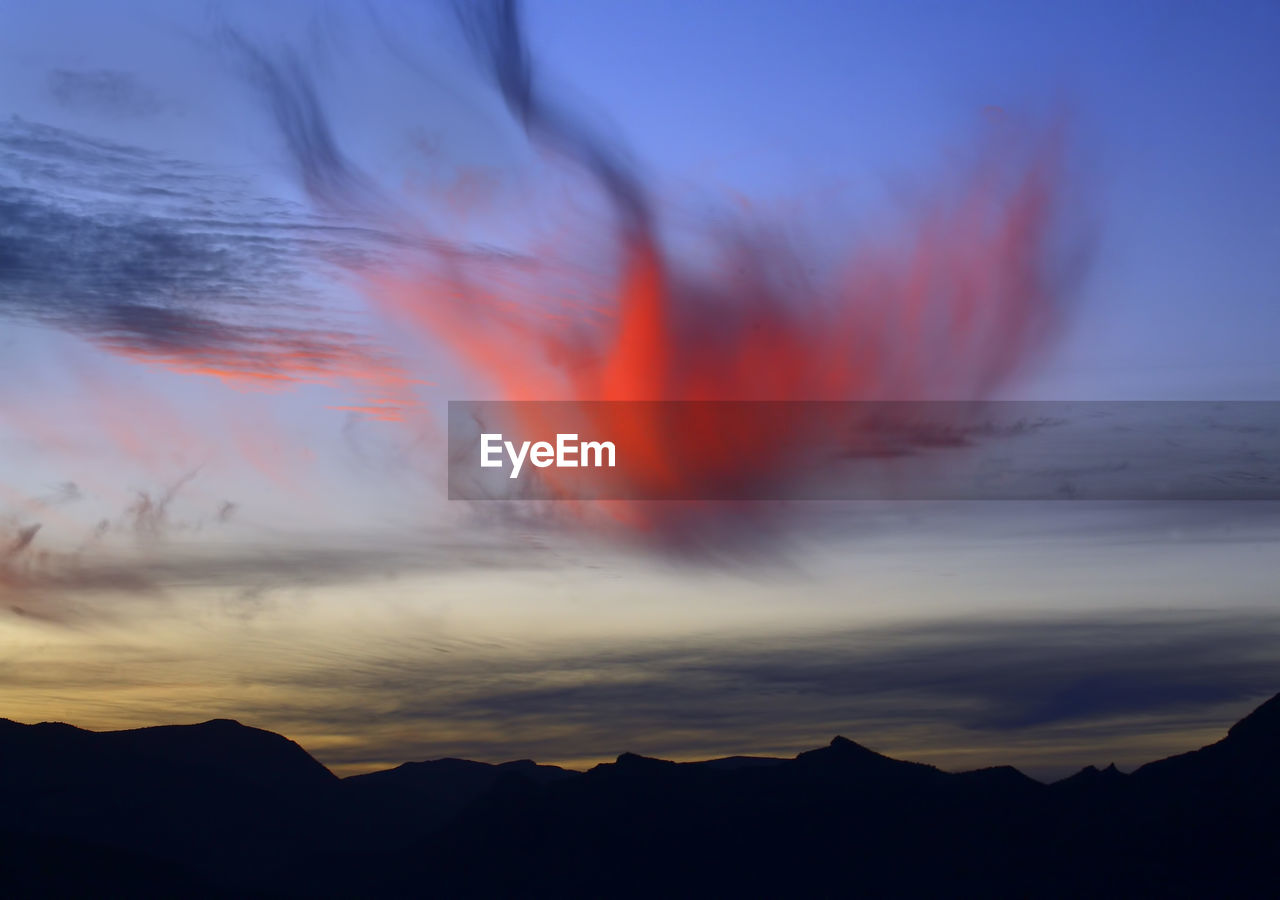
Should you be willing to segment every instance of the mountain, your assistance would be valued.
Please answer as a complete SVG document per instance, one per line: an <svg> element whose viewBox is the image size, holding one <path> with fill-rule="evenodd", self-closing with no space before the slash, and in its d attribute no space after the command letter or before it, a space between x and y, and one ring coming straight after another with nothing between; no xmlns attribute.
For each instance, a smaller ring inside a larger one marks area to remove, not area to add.
<svg viewBox="0 0 1280 900"><path fill-rule="evenodd" d="M1085 767L1075 774L1055 783L1054 787L1060 790L1101 789L1109 789L1114 785L1127 777L1112 764L1101 770L1091 765Z"/></svg>
<svg viewBox="0 0 1280 900"><path fill-rule="evenodd" d="M885 756L843 737L790 759L735 756L684 764L627 753L582 773L522 760L499 764L440 758L339 780L295 743L229 720L98 734L62 724L23 725L0 719L0 877L7 896L465 897L840 896L1058 897L1097 896L1258 896L1270 894L1280 853L1280 694L1232 727L1222 741L1124 773L1090 767L1048 786L1006 766L956 773Z"/></svg>
<svg viewBox="0 0 1280 900"><path fill-rule="evenodd" d="M0 829L46 838L58 837L91 854L136 854L166 861L214 894L236 881L235 872L249 872L268 882L286 869L285 859L308 849L341 781L296 744L279 735L227 720L97 733L58 723L24 725L0 719Z"/></svg>
<svg viewBox="0 0 1280 900"><path fill-rule="evenodd" d="M382 817L398 816L404 825L430 829L441 825L492 790L504 779L524 779L536 784L546 784L576 776L580 773L554 766L538 765L529 759L495 764L447 758L440 760L406 763L393 769L348 777L342 784L351 803L378 809Z"/></svg>
<svg viewBox="0 0 1280 900"><path fill-rule="evenodd" d="M1200 791L1244 790L1265 785L1273 789L1280 785L1280 712L1280 694L1263 704L1248 716L1231 727L1223 739L1200 749L1144 765L1134 772L1135 781L1155 788L1170 784L1193 785Z"/></svg>
<svg viewBox="0 0 1280 900"><path fill-rule="evenodd" d="M0 790L10 786L11 778L30 784L36 776L52 779L51 783L62 784L103 777L124 779L163 772L213 780L226 780L267 789L313 789L337 780L335 776L294 742L274 733L242 725L232 720L218 719L195 725L164 726L96 733L60 723L44 723L28 726L0 718L0 742L6 764L0 771Z"/></svg>

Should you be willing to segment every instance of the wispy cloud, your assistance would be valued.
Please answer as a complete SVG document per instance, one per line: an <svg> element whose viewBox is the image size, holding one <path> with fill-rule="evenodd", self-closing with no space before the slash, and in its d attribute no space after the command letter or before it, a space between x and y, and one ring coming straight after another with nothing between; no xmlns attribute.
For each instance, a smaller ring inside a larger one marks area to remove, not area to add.
<svg viewBox="0 0 1280 900"><path fill-rule="evenodd" d="M317 219L278 201L255 198L232 178L148 151L20 120L0 124L0 203L4 240L0 248L0 317L58 328L84 338L124 358L267 388L301 382L347 382L391 405L409 403L411 380L394 356L368 333L352 328L324 306L316 275L376 251L381 235Z"/></svg>
<svg viewBox="0 0 1280 900"><path fill-rule="evenodd" d="M181 497L201 472L193 469L154 489L139 490L121 511L92 525L58 518L55 538L45 547L39 540L47 534L39 517L53 511L47 498L18 504L22 511L0 520L0 612L73 627L96 623L132 624L147 621L159 608L188 611L181 599L194 591L212 590L231 595L258 596L280 589L315 590L434 573L544 568L550 561L539 554L539 547L494 521L483 527L460 520L449 526L360 529L333 527L307 534L267 532L238 526L236 502ZM252 608L233 609L234 617L252 613Z"/></svg>
<svg viewBox="0 0 1280 900"><path fill-rule="evenodd" d="M154 114L162 110L164 105L155 92L146 86L131 72L108 69L86 70L54 69L48 76L49 93L57 103L68 108L98 112L117 116L142 117Z"/></svg>
<svg viewBox="0 0 1280 900"><path fill-rule="evenodd" d="M355 690L379 709L380 723L352 704L316 722L334 734L409 733L425 744L370 740L379 751L409 758L465 753L492 759L533 755L556 759L607 758L623 750L689 758L729 752L795 752L841 732L884 750L905 753L923 749L936 760L988 754L984 764L1019 762L1059 768L1099 760L1071 758L1080 744L1133 762L1137 721L1158 742L1162 733L1227 726L1231 716L1280 689L1280 663L1272 652L1280 627L1275 616L1186 614L1166 617L1109 616L1090 620L1045 620L990 624L966 621L825 633L760 634L659 644L621 643L612 648L466 661L367 660L357 669ZM323 684L325 674L313 670L298 678L299 699ZM353 747L343 761L355 762L361 752Z"/></svg>

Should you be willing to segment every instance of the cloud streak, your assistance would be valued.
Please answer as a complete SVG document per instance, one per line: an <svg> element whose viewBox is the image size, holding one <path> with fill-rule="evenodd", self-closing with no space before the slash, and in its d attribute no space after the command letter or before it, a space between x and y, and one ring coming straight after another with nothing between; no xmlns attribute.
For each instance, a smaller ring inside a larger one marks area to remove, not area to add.
<svg viewBox="0 0 1280 900"><path fill-rule="evenodd" d="M325 309L316 282L317 273L341 271L336 262L377 252L380 235L316 219L275 201L255 199L230 178L140 148L112 143L42 125L12 119L0 128L0 317L56 328L77 335L123 358L252 386L275 387L299 383L346 383L377 399L366 405L392 419L411 398L412 381L398 360L370 334L343 325L341 317Z"/></svg>

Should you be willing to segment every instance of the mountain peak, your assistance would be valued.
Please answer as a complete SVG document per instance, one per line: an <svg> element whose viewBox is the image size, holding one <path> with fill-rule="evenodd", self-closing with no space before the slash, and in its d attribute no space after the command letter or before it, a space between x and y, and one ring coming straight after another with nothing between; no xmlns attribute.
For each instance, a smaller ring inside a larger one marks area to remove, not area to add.
<svg viewBox="0 0 1280 900"><path fill-rule="evenodd" d="M1254 711L1231 727L1228 732L1228 740L1235 742L1280 742L1280 694L1277 694L1257 707Z"/></svg>
<svg viewBox="0 0 1280 900"><path fill-rule="evenodd" d="M648 757L630 752L624 752L616 758L615 765L622 767L637 768L647 767L651 768L672 766L676 764L671 761Z"/></svg>
<svg viewBox="0 0 1280 900"><path fill-rule="evenodd" d="M221 775L273 787L306 787L337 780L335 776L294 742L274 732L245 725L231 719L220 718L190 725L171 725L92 733L92 739L119 752L168 764L198 767L217 772Z"/></svg>
<svg viewBox="0 0 1280 900"><path fill-rule="evenodd" d="M837 754L842 755L857 754L861 755L868 754L874 756L881 756L881 755L858 743L841 735L835 735L824 749L829 752L833 751Z"/></svg>
<svg viewBox="0 0 1280 900"><path fill-rule="evenodd" d="M838 734L827 746L800 753L795 759L796 764L811 772L824 772L844 777L861 777L871 775L908 774L912 776L936 771L932 767L888 757Z"/></svg>
<svg viewBox="0 0 1280 900"><path fill-rule="evenodd" d="M589 769L589 774L600 775L623 775L632 776L674 771L681 765L672 761L649 757L630 752L622 752L613 763L601 763Z"/></svg>
<svg viewBox="0 0 1280 900"><path fill-rule="evenodd" d="M1124 780L1128 777L1117 768L1115 763L1111 763L1101 770L1093 765L1087 765L1074 774L1054 783L1060 785L1070 785L1074 786L1087 785L1110 785Z"/></svg>

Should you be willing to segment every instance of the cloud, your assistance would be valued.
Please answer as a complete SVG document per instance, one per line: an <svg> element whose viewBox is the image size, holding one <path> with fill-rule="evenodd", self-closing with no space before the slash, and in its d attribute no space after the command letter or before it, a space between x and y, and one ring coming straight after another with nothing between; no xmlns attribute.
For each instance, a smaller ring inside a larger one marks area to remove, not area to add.
<svg viewBox="0 0 1280 900"><path fill-rule="evenodd" d="M42 526L38 523L18 529L16 535L4 553L2 558L7 559L16 556L29 546Z"/></svg>
<svg viewBox="0 0 1280 900"><path fill-rule="evenodd" d="M230 527L236 505L225 501L203 517L174 518L171 507L180 490L195 476L194 471L159 491L142 491L118 517L97 522L80 545L71 550L33 547L42 524L13 525L0 532L0 611L68 626L107 622L128 623L148 620L159 608L184 609L179 603L193 591L212 589L256 598L276 589L316 589L459 571L541 570L555 562L528 542L494 528L481 532L459 527L450 528L346 533L331 530L323 536L288 535L266 541L231 532L214 541L206 541L205 526Z"/></svg>
<svg viewBox="0 0 1280 900"><path fill-rule="evenodd" d="M369 335L342 325L336 313L325 310L315 286L317 276L377 252L380 235L303 215L279 202L254 198L232 179L140 148L113 143L14 118L0 129L0 317L57 328L84 338L122 357L180 371L266 386L348 379L383 398L374 408L409 402L409 379L394 356Z"/></svg>
<svg viewBox="0 0 1280 900"><path fill-rule="evenodd" d="M718 730L747 730L777 720L821 717L837 727L842 716L902 723L928 721L935 716L959 728L1000 732L1121 717L1178 712L1206 704L1235 700L1280 688L1280 663L1273 651L1280 627L1277 616L1185 615L990 623L958 621L819 634L759 635L723 641L683 641L673 647L634 645L555 660L556 673L593 673L566 686L547 686L551 669L523 675L528 687L459 697L454 711L515 721L529 716L581 723L611 719L614 731L636 733L674 721Z"/></svg>
<svg viewBox="0 0 1280 900"><path fill-rule="evenodd" d="M1056 774L1113 758L1131 765L1213 739L1260 700L1280 690L1280 661L1274 652L1280 629L1275 613L1185 613L1174 615L1122 614L985 623L974 619L817 631L795 629L671 640L616 637L549 643L526 638L479 642L438 627L372 631L348 639L302 635L267 658L187 660L186 673L209 670L199 713L190 712L183 697L168 696L174 718L227 715L285 732L343 770L451 755L483 759L604 760L624 750L685 759L740 752L790 755L842 733L879 750L954 766L1013 763ZM137 660L132 678L163 682L166 659ZM77 676L74 668L42 671L34 683L50 690ZM236 690L217 687L228 676L236 679Z"/></svg>
<svg viewBox="0 0 1280 900"><path fill-rule="evenodd" d="M143 117L160 112L165 107L155 93L145 86L130 72L109 69L85 71L57 69L50 72L48 78L49 91L56 102L67 108L105 113L118 116Z"/></svg>

